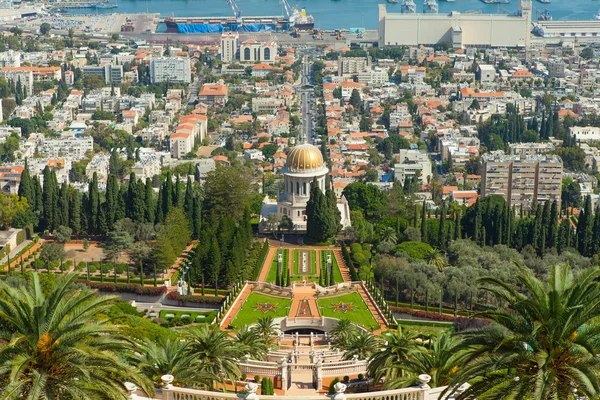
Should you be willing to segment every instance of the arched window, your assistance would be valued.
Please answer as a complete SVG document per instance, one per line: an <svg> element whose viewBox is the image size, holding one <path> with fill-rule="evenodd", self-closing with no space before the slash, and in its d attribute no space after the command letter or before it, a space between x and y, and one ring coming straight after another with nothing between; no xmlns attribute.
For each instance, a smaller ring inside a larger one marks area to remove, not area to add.
<svg viewBox="0 0 600 400"><path fill-rule="evenodd" d="M296 182L296 194L299 195L300 193L300 186L299 182Z"/></svg>
<svg viewBox="0 0 600 400"><path fill-rule="evenodd" d="M250 60L251 56L251 51L249 47L246 47L244 50L244 60L246 61Z"/></svg>
<svg viewBox="0 0 600 400"><path fill-rule="evenodd" d="M270 59L270 47L269 49L268 47L264 49L264 60L269 61Z"/></svg>
<svg viewBox="0 0 600 400"><path fill-rule="evenodd" d="M303 185L303 195L306 195L307 193L306 186L306 182L304 182Z"/></svg>

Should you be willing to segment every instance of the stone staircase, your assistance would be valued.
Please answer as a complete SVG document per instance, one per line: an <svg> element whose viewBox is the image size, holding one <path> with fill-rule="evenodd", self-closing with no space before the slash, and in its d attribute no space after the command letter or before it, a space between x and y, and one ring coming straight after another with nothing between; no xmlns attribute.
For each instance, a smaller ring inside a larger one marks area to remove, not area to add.
<svg viewBox="0 0 600 400"><path fill-rule="evenodd" d="M366 288L365 289L362 285L358 286L358 291L363 298L373 316L374 316L377 322L381 327L381 329L386 329L387 325L382 317L379 312L376 305L372 302L367 292Z"/></svg>
<svg viewBox="0 0 600 400"><path fill-rule="evenodd" d="M334 250L333 251L334 255L340 269L344 282L350 282L351 280L349 269L344 260L341 251L341 249L336 249Z"/></svg>

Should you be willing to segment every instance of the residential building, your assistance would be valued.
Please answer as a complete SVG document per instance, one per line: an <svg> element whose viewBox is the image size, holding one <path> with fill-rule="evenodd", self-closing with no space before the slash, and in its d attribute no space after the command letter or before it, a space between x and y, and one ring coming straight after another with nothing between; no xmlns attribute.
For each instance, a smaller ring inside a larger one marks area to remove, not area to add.
<svg viewBox="0 0 600 400"><path fill-rule="evenodd" d="M569 127L571 135L575 137L578 142L593 142L600 141L600 127L595 127L589 126L585 127L579 126Z"/></svg>
<svg viewBox="0 0 600 400"><path fill-rule="evenodd" d="M120 85L123 80L123 65L105 64L98 66L89 66L87 65L83 67L83 71L84 77L90 75L97 75L103 78L106 84L113 84Z"/></svg>
<svg viewBox="0 0 600 400"><path fill-rule="evenodd" d="M256 97L252 99L252 112L260 114L276 114L279 109L283 104L283 100L271 97Z"/></svg>
<svg viewBox="0 0 600 400"><path fill-rule="evenodd" d="M483 157L484 167L481 192L482 196L497 195L503 196L509 206L522 207L526 209L534 203L550 201L557 201L560 210L563 165L562 161L557 155L534 155L530 156L506 155L501 150L487 154Z"/></svg>
<svg viewBox="0 0 600 400"><path fill-rule="evenodd" d="M407 178L411 178L414 176L419 176L422 184L425 184L429 182L432 176L432 168L431 161L428 156L426 151L422 150L402 149L397 157L398 163L394 164L395 179L403 183L404 183Z"/></svg>
<svg viewBox="0 0 600 400"><path fill-rule="evenodd" d="M565 76L565 65L564 61L560 60L552 60L548 62L548 74L550 78L564 78Z"/></svg>
<svg viewBox="0 0 600 400"><path fill-rule="evenodd" d="M358 73L358 82L367 84L368 86L372 86L376 87L381 86L385 83L389 81L388 71L382 68L374 68L370 69L364 70Z"/></svg>
<svg viewBox="0 0 600 400"><path fill-rule="evenodd" d="M13 68L21 66L21 54L11 49L5 52L0 53L0 68L9 67Z"/></svg>
<svg viewBox="0 0 600 400"><path fill-rule="evenodd" d="M371 68L371 63L370 58L366 57L340 57L338 60L338 75L342 76L346 74L357 74L363 70L367 70Z"/></svg>
<svg viewBox="0 0 600 400"><path fill-rule="evenodd" d="M228 97L228 87L223 84L204 84L201 88L199 93L198 100L209 105L217 104L224 105L227 103Z"/></svg>
<svg viewBox="0 0 600 400"><path fill-rule="evenodd" d="M190 59L187 57L161 57L159 58L153 58L150 63L150 74L152 83L160 83L164 82L177 83L191 83L191 68Z"/></svg>
<svg viewBox="0 0 600 400"><path fill-rule="evenodd" d="M494 66L490 65L478 65L477 72L477 76L476 74L478 81L479 81L483 83L493 82L495 80L496 76L496 70Z"/></svg>
<svg viewBox="0 0 600 400"><path fill-rule="evenodd" d="M227 32L222 34L221 39L221 60L225 63L232 63L236 61L239 44L239 33L235 32Z"/></svg>

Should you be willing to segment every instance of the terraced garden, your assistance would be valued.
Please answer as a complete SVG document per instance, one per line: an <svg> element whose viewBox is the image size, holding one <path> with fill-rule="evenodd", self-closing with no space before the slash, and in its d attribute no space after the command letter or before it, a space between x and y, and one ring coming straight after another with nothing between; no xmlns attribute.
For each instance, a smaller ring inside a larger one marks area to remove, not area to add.
<svg viewBox="0 0 600 400"><path fill-rule="evenodd" d="M253 325L261 316L270 316L274 318L283 317L287 316L292 303L291 299L285 299L258 293L251 293L244 302L231 324L232 327L239 327L245 325Z"/></svg>
<svg viewBox="0 0 600 400"><path fill-rule="evenodd" d="M319 299L318 298L317 303L319 307L319 311L326 317L341 319L345 318L356 324L368 329L376 329L380 327L376 320L370 311L367 305L359 293L352 293L344 295Z"/></svg>

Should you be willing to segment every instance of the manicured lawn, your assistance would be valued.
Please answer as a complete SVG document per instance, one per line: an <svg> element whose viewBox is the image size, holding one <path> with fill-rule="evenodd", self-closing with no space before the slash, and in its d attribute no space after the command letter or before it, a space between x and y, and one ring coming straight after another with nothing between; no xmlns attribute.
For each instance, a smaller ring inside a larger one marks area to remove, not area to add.
<svg viewBox="0 0 600 400"><path fill-rule="evenodd" d="M183 315L188 315L190 320L190 321L198 323L212 323L216 315L216 311L210 312L197 312L191 311L169 310L160 310L158 317L167 320L174 318L182 318Z"/></svg>
<svg viewBox="0 0 600 400"><path fill-rule="evenodd" d="M292 302L290 299L284 299L257 293L251 293L245 301L242 307L231 324L232 327L239 327L243 325L250 325L256 322L261 316L270 316L274 318L283 317L288 315L289 311L288 307L290 307ZM259 303L263 304L267 302L276 306L275 310L264 312L261 311L256 308Z"/></svg>
<svg viewBox="0 0 600 400"><path fill-rule="evenodd" d="M341 319L346 318L358 325L368 328L378 328L379 326L377 322L360 295L357 293L349 293L351 294L320 299L317 301L320 311L326 317ZM344 313L343 312L334 310L333 305L341 302L347 304L351 304L354 308Z"/></svg>
<svg viewBox="0 0 600 400"><path fill-rule="evenodd" d="M333 278L335 284L342 283L344 282L341 271L338 264L333 252L328 250L321 250L320 254L321 260L321 266L322 272L326 268L327 264L327 254L331 254L332 266ZM329 286L328 282L325 286Z"/></svg>
<svg viewBox="0 0 600 400"><path fill-rule="evenodd" d="M278 254L282 254L282 264L283 276L286 276L285 272L285 268L288 268L289 263L288 265L289 249L279 249L276 253L270 266L269 271L266 278L266 282L274 284L276 282L276 278L278 265Z"/></svg>

